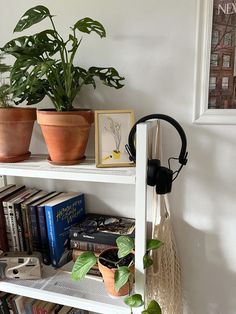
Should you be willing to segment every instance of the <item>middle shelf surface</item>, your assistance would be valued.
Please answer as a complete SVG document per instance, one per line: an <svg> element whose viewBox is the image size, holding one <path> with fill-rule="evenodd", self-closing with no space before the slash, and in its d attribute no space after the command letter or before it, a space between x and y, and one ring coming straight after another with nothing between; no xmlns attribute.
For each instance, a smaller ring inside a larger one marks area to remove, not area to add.
<svg viewBox="0 0 236 314"><path fill-rule="evenodd" d="M106 314L107 313L118 314L129 313L129 308L126 306L121 298L114 299L107 295L102 279L90 276L88 276L84 279L80 281L72 281L71 276L72 263L70 263L61 269L56 270L49 266L43 266L43 278L38 280L30 280L12 279L0 280L0 291L3 291L28 297L50 302L87 310L98 313Z"/></svg>

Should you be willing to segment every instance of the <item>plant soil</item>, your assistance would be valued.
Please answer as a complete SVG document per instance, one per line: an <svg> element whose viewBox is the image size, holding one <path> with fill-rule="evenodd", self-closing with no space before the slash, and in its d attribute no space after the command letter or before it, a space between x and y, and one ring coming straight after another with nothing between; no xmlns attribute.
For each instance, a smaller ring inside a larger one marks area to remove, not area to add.
<svg viewBox="0 0 236 314"><path fill-rule="evenodd" d="M125 257L120 259L121 258L118 258L117 252L118 254L118 249L113 249L115 250L111 250L107 251L100 255L100 259L99 260L101 264L109 268L109 269L116 268L117 268L117 266L129 266L131 262L134 258L134 254L131 253L126 256ZM121 261L115 267L115 263L119 261L119 260ZM104 260L105 258L107 260ZM102 259L103 257L104 259Z"/></svg>

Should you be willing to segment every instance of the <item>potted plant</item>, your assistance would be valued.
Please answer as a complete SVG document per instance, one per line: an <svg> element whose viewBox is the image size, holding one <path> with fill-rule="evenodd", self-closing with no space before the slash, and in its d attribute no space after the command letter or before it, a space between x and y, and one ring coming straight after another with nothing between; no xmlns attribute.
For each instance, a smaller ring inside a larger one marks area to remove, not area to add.
<svg viewBox="0 0 236 314"><path fill-rule="evenodd" d="M132 288L134 268L134 240L127 236L121 236L116 239L117 247L106 250L101 253L97 259L94 253L90 251L82 253L76 260L72 270L72 280L79 280L83 279L90 269L97 263L103 278L106 290L110 296L123 296L127 295L131 292ZM145 269L151 266L153 262L150 255L151 251L157 249L163 245L162 241L152 239L147 241L147 246L146 253L143 258L143 264ZM144 302L141 295L135 294L125 298L124 302L130 306L132 314L132 308L143 306ZM161 310L159 305L156 301L152 300L145 311L141 312L145 314L152 313L161 314ZM151 312L150 309L156 309L156 312Z"/></svg>
<svg viewBox="0 0 236 314"><path fill-rule="evenodd" d="M49 152L49 159L52 163L59 164L74 164L79 162L84 159L84 155L89 134L90 126L94 119L93 111L89 110L80 110L74 109L74 101L84 85L90 84L95 88L96 86L95 77L97 77L106 85L117 89L123 87L122 81L125 79L112 67L91 67L87 70L74 64L74 59L83 39L78 37L78 32L89 34L93 32L102 38L106 36L106 32L102 24L88 17L79 20L69 29L71 30L68 39L64 40L57 30L54 23L54 17L45 6L39 5L28 10L21 18L15 27L14 32L20 32L45 19L50 21L52 27L33 35L17 37L6 44L3 48L5 52L13 55L16 59L11 71L11 80L13 95L17 99L17 103L21 103L25 101L29 104L35 104L43 100L46 95L51 99L55 109L37 111L37 120L41 127Z"/></svg>
<svg viewBox="0 0 236 314"><path fill-rule="evenodd" d="M6 82L8 78L7 76L3 77L11 70L10 66L3 63L4 56L2 52L0 55L0 122L0 162L15 162L22 161L29 158L30 155L29 148L34 122L36 119L36 108L17 108L12 106L13 102L11 98L11 89L10 85Z"/></svg>

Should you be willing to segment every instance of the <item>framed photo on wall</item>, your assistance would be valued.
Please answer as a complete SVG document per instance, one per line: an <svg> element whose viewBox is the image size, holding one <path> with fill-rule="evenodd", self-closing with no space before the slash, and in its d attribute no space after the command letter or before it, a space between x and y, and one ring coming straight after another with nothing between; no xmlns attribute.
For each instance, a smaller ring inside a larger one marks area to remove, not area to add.
<svg viewBox="0 0 236 314"><path fill-rule="evenodd" d="M195 86L194 122L201 124L236 124L236 2L233 0L198 0L197 32L197 52Z"/></svg>
<svg viewBox="0 0 236 314"><path fill-rule="evenodd" d="M129 156L125 148L125 146L128 142L129 133L134 123L134 110L96 110L95 113L95 151L96 167L122 167L133 166L133 163L129 160Z"/></svg>

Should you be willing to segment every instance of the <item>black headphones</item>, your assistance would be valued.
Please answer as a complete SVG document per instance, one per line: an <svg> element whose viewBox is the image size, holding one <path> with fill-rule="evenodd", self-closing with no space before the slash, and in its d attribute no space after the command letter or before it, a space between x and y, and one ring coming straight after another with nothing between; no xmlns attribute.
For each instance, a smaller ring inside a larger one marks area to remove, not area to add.
<svg viewBox="0 0 236 314"><path fill-rule="evenodd" d="M164 120L170 123L178 132L180 136L182 143L180 153L178 158L170 157L168 160L169 168L163 167L161 165L160 160L156 159L152 159L148 160L147 175L147 184L151 186L156 186L156 194L165 194L171 192L172 182L176 179L182 168L187 162L187 157L188 153L186 151L187 145L187 141L185 133L183 129L177 121L171 117L163 114L151 114L144 117L137 121L132 128L129 135L128 141L128 145L126 145L126 149L130 157L130 161L136 162L136 151L134 141L134 137L136 132L136 128L137 124L144 122L148 120L155 119ZM176 159L179 161L180 165L179 169L174 172L170 169L170 159Z"/></svg>

